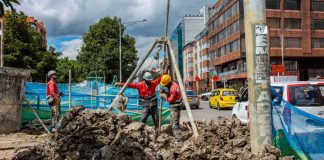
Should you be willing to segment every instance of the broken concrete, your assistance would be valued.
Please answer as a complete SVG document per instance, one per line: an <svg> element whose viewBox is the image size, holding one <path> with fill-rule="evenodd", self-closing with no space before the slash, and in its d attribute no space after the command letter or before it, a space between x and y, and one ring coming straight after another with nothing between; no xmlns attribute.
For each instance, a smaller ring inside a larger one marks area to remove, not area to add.
<svg viewBox="0 0 324 160"><path fill-rule="evenodd" d="M25 83L30 74L30 71L21 69L12 68L4 67L0 67L0 134L5 134L12 133L20 129L20 110L22 106L22 99L24 92Z"/></svg>
<svg viewBox="0 0 324 160"><path fill-rule="evenodd" d="M85 110L81 106L69 112L61 121L61 127L57 134L53 135L51 144L33 147L28 150L23 150L18 152L14 159L23 159L32 157L44 159L56 159L54 160L73 159L118 159L125 160L130 159L134 160L145 159L204 159L240 159L244 160L257 159L276 159L281 155L277 148L270 146L265 146L260 157L251 154L251 147L250 142L249 129L237 119L228 119L219 117L217 122L205 123L201 122L197 122L198 128L200 135L196 140L186 125L181 125L183 143L176 143L175 139L172 133L170 125L163 125L161 133L157 139L154 138L155 133L154 128L139 122L132 122L130 118L126 115L116 115L108 111L99 111Z"/></svg>

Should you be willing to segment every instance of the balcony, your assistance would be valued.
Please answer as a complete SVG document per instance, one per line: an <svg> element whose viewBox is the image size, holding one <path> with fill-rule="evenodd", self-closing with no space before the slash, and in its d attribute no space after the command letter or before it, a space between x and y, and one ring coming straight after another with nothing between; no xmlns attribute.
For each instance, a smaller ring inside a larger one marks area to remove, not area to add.
<svg viewBox="0 0 324 160"><path fill-rule="evenodd" d="M246 70L242 69L243 70L233 70L220 73L216 74L220 77L221 77L221 79L225 78L226 80L235 79L246 78L247 76L246 74Z"/></svg>
<svg viewBox="0 0 324 160"><path fill-rule="evenodd" d="M193 57L188 57L188 62L193 62Z"/></svg>

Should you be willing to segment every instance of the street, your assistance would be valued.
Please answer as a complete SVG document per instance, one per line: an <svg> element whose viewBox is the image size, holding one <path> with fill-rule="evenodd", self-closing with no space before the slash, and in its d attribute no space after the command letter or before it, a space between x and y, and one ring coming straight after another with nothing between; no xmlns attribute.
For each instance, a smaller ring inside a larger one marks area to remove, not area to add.
<svg viewBox="0 0 324 160"><path fill-rule="evenodd" d="M207 101L201 101L200 104L200 108L198 109L192 109L192 113L195 121L204 121L209 122L213 120L218 120L216 119L220 116L223 116L230 119L232 110L230 109L225 109L220 111L216 109L213 109L209 108L209 102ZM182 122L183 121L189 121L188 115L186 111L187 110L182 110L181 115Z"/></svg>

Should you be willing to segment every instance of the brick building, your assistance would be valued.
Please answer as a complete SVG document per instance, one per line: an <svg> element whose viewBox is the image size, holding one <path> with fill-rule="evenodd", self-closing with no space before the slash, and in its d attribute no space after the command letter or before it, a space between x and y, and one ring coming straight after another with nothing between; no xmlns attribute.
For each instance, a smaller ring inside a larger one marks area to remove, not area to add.
<svg viewBox="0 0 324 160"><path fill-rule="evenodd" d="M42 41L44 46L46 46L47 42L46 37L46 29L43 22L41 22L37 20L33 17L27 17L26 22L28 23L40 33L42 37Z"/></svg>
<svg viewBox="0 0 324 160"><path fill-rule="evenodd" d="M42 38L42 43L45 47L47 45L46 34L46 32L47 34L46 29L43 22L37 20L33 17L31 17L27 16L26 21L29 25L32 25L30 26L34 28L41 34ZM9 14L10 12L11 11L7 10L6 9L5 14Z"/></svg>
<svg viewBox="0 0 324 160"><path fill-rule="evenodd" d="M267 23L270 28L270 48L271 64L282 64L282 59L286 69L284 76L292 75L297 76L298 80L307 80L313 77L320 76L324 77L324 0L266 0L267 11ZM244 15L243 0L219 0L213 7L212 14L208 22L208 31L209 47L208 51L210 60L209 67L212 74L218 75L221 81L217 83L220 88L224 80L227 86L238 88L246 83L246 62L244 24ZM276 73L271 74L276 76Z"/></svg>

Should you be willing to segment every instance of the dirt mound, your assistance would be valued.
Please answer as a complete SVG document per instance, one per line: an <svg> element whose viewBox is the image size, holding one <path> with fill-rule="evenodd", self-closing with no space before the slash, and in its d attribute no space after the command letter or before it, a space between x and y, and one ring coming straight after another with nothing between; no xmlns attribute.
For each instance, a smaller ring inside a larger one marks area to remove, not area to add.
<svg viewBox="0 0 324 160"><path fill-rule="evenodd" d="M171 159L276 159L280 154L279 150L270 146L265 146L264 151L261 158L251 154L250 151L249 131L246 125L241 124L239 120L235 119L231 120L220 117L217 122L206 123L198 122L198 128L200 135L197 140L193 137L188 125L181 125L183 141L181 144L176 143L172 133L170 125L163 125L161 134L155 140L155 133L153 128L142 123L136 122L131 122L131 119L126 115L116 115L108 111L99 111L85 110L81 107L69 112L61 121L61 128L58 133L53 135L53 139L50 145L34 147L28 150L18 152L14 159L24 159L26 156L45 159L113 159Z"/></svg>

